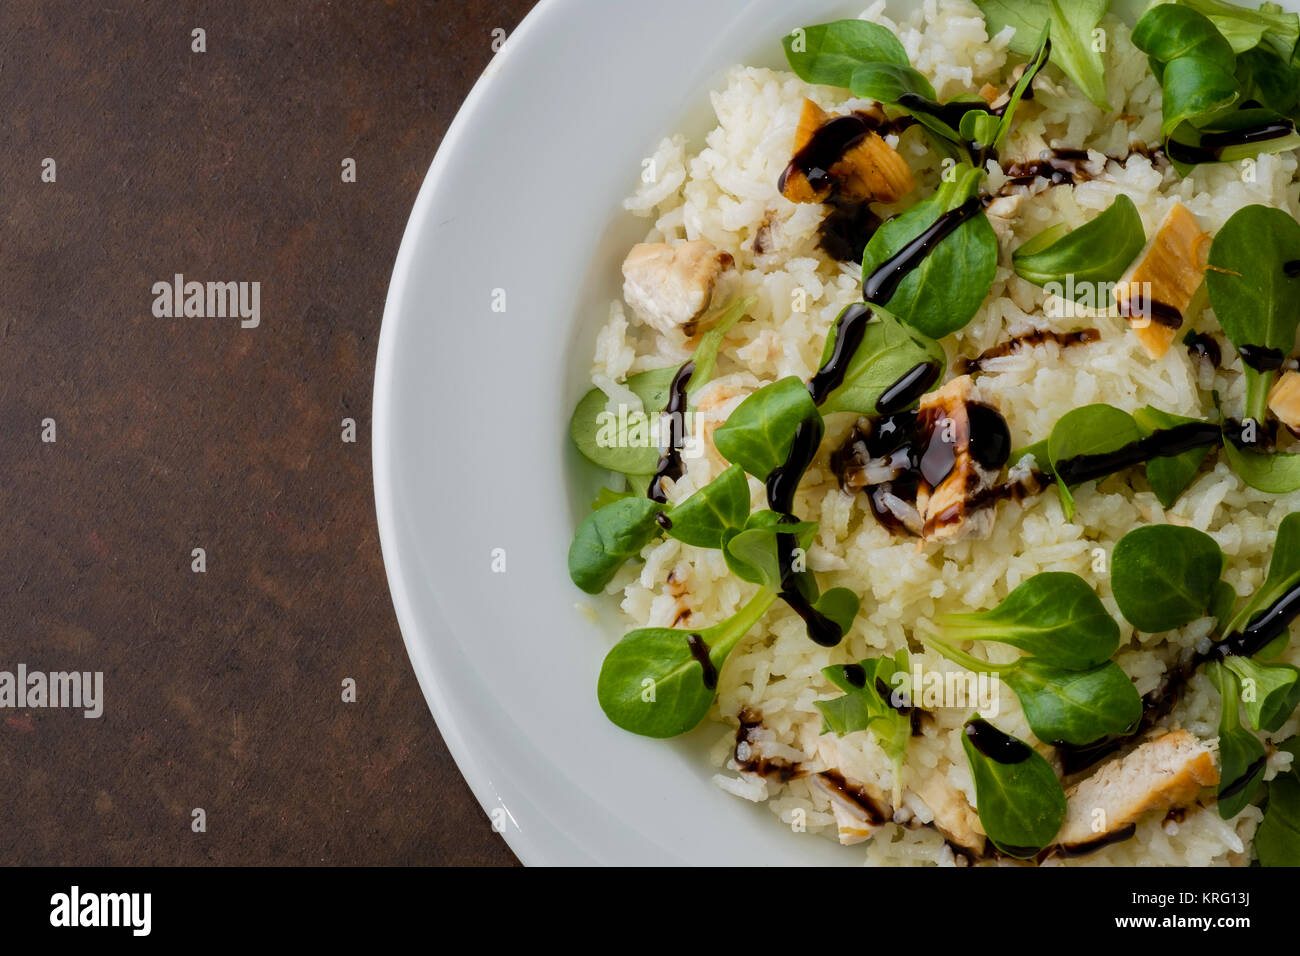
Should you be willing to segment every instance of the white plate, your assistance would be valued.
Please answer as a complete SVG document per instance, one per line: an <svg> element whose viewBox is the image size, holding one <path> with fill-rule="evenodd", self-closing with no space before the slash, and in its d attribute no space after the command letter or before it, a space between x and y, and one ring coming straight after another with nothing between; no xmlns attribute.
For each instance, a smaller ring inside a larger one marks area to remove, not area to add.
<svg viewBox="0 0 1300 956"><path fill-rule="evenodd" d="M781 826L769 812L717 790L705 752L725 731L714 723L670 744L639 738L610 725L596 704L595 683L603 655L621 633L611 618L600 628L574 608L584 597L567 579L567 543L595 488L567 438L568 417L585 384L596 331L620 289L620 261L649 225L621 212L621 201L636 185L642 161L665 135L685 129L697 150L711 120L708 95L733 63L784 66L779 38L796 27L861 12L867 0L655 0L546 0L528 16L481 78L448 132L417 200L395 267L380 339L374 400L373 457L379 527L394 605L412 662L443 736L483 807L502 821L510 846L526 864L704 864L861 863L861 855ZM504 549L506 573L492 572L494 549ZM506 292L506 312L491 309L497 289ZM913 4L894 0L895 16ZM434 818L438 807L412 807Z"/></svg>

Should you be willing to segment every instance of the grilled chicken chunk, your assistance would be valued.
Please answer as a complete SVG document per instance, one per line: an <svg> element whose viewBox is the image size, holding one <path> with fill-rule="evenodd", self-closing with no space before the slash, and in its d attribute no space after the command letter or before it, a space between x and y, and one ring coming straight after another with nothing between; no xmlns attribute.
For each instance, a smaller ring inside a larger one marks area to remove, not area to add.
<svg viewBox="0 0 1300 956"><path fill-rule="evenodd" d="M712 303L725 297L724 285L730 285L724 278L734 276L732 256L705 240L695 240L673 245L666 243L645 243L634 246L623 263L624 297L638 319L666 335L680 329L688 336L697 331L697 322L709 309Z"/></svg>
<svg viewBox="0 0 1300 956"><path fill-rule="evenodd" d="M949 842L977 857L984 853L987 839L976 810L970 804L964 794L948 783L942 774L934 773L920 781L912 784L911 789L926 805L934 816L934 825Z"/></svg>
<svg viewBox="0 0 1300 956"><path fill-rule="evenodd" d="M813 775L810 782L829 797L833 814L836 819L839 841L843 845L855 845L866 841L883 825L890 820L885 794L873 785L851 783L834 770Z"/></svg>
<svg viewBox="0 0 1300 956"><path fill-rule="evenodd" d="M1120 313L1126 316L1148 354L1154 359L1162 358L1168 351L1203 286L1209 248L1210 236L1201 229L1193 214L1180 203L1175 203L1154 238L1116 286L1115 294Z"/></svg>
<svg viewBox="0 0 1300 956"><path fill-rule="evenodd" d="M994 509L968 507L980 494L996 485L1011 448L1005 422L992 406L982 400L978 387L970 376L960 376L922 399L919 412L922 432L931 436L919 463L921 475L916 504L922 523L922 538L933 541L947 541L973 537L986 537L991 533L995 517Z"/></svg>
<svg viewBox="0 0 1300 956"><path fill-rule="evenodd" d="M1300 371L1287 371L1279 379L1269 395L1269 408L1282 424L1295 434L1300 435Z"/></svg>
<svg viewBox="0 0 1300 956"><path fill-rule="evenodd" d="M1187 807L1195 803L1203 788L1216 785L1220 778L1208 746L1186 731L1178 730L1145 743L1123 758L1112 761L1071 789L1067 796L1067 814L1056 842L1067 851L1103 843L1133 826L1146 814Z"/></svg>
<svg viewBox="0 0 1300 956"><path fill-rule="evenodd" d="M876 131L867 129L867 123L884 123L884 114L877 109L875 113L859 112L864 121L861 137L851 144L828 170L830 183L816 187L794 162L781 183L783 195L793 203L822 203L833 197L846 202L879 201L891 204L915 189L915 180L905 160ZM812 101L805 98L794 142L795 160L828 123L840 118L828 114Z"/></svg>

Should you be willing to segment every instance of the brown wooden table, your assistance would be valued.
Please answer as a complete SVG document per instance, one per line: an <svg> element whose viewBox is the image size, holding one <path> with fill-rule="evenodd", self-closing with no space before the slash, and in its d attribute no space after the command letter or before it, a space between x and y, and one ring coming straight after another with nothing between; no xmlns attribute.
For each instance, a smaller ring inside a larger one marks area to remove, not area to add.
<svg viewBox="0 0 1300 956"><path fill-rule="evenodd" d="M0 864L502 864L514 862L446 752L409 666L388 595L375 525L370 460L370 406L376 345L391 268L413 199L448 123L492 54L493 29L513 30L532 0L5 0L0 7L0 504L6 541L0 551L4 627L0 671L103 671L104 716L92 720L70 709L0 708ZM190 281L260 282L260 325L245 329L238 318L155 316L153 285L180 272ZM344 159L356 160L356 183L342 182ZM345 418L356 420L356 443L341 440ZM356 680L357 702L342 701L344 679ZM194 548L205 549L206 572L194 572ZM194 809L205 811L207 832L193 831ZM205 30L206 53L192 50L197 29Z"/></svg>

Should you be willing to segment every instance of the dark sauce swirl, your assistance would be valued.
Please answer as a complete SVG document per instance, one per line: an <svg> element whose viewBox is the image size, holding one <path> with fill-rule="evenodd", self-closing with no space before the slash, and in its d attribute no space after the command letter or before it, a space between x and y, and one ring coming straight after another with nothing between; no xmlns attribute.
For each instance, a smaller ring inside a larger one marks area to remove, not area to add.
<svg viewBox="0 0 1300 956"><path fill-rule="evenodd" d="M996 359L1010 356L1051 342L1063 349L1099 342L1102 336L1099 330L1090 328L1071 332L1058 332L1046 329L1037 329L1014 337L988 349L975 358L962 359L958 367L961 374L975 374L982 371L987 363Z"/></svg>
<svg viewBox="0 0 1300 956"><path fill-rule="evenodd" d="M1128 840L1136 834L1137 824L1134 822L1116 830L1101 835L1094 839L1081 843L1069 845L1062 844L1056 848L1062 856L1073 858L1082 857L1096 852L1106 847Z"/></svg>
<svg viewBox="0 0 1300 956"><path fill-rule="evenodd" d="M1295 125L1291 120L1282 119L1264 123L1247 129L1217 132L1206 132L1201 135L1199 145L1185 144L1171 139L1166 146L1167 155L1173 160L1189 165L1220 162L1224 152L1232 147L1258 144L1290 135L1295 131Z"/></svg>
<svg viewBox="0 0 1300 956"><path fill-rule="evenodd" d="M717 685L718 674L710 656L710 649L699 634L693 633L687 637L687 644L692 656L700 665L703 671L702 678L704 686L712 691Z"/></svg>
<svg viewBox="0 0 1300 956"><path fill-rule="evenodd" d="M934 223L878 267L864 282L863 298L866 303L884 305L891 299L906 276L918 267L937 245L967 222L973 219L983 211L987 201L977 196L968 199L960 205L939 216Z"/></svg>
<svg viewBox="0 0 1300 956"><path fill-rule="evenodd" d="M1030 747L1017 739L1006 734L982 718L974 718L965 725L964 733L978 752L987 758L1003 765L1011 765L1020 763L1030 758L1034 752Z"/></svg>
<svg viewBox="0 0 1300 956"><path fill-rule="evenodd" d="M1071 486L1102 478L1154 458L1174 457L1196 448L1219 444L1222 440L1221 427L1213 423L1193 422L1158 431L1111 452L1077 456L1058 463L1055 470L1059 478Z"/></svg>
<svg viewBox="0 0 1300 956"><path fill-rule="evenodd" d="M1241 345L1238 350L1244 364L1257 372L1266 373L1278 371L1285 365L1287 356L1283 351L1260 346L1248 345Z"/></svg>
<svg viewBox="0 0 1300 956"><path fill-rule="evenodd" d="M919 363L882 392L876 404L876 411L882 415L891 415L905 410L913 405L936 384L942 374L943 368L937 361Z"/></svg>
<svg viewBox="0 0 1300 956"><path fill-rule="evenodd" d="M1222 350L1217 340L1211 334L1189 331L1184 340L1189 356L1196 361L1204 362L1217 370L1222 365Z"/></svg>
<svg viewBox="0 0 1300 956"><path fill-rule="evenodd" d="M781 515L783 524L797 521L792 515L794 497L799 484L818 451L825 430L819 415L805 420L797 428L786 461L767 476L766 489L770 508ZM777 552L781 589L778 596L804 620L809 638L820 646L833 647L840 643L844 635L840 626L817 609L800 588L793 561L799 540L795 534L777 532Z"/></svg>
<svg viewBox="0 0 1300 956"><path fill-rule="evenodd" d="M656 472L649 486L648 498L662 504L668 500L662 486L665 479L679 480L685 468L680 454L684 443L684 421L688 402L686 390L695 369L694 361L689 361L680 367L670 384L668 405L664 411L669 420L669 438L667 447L658 462Z"/></svg>

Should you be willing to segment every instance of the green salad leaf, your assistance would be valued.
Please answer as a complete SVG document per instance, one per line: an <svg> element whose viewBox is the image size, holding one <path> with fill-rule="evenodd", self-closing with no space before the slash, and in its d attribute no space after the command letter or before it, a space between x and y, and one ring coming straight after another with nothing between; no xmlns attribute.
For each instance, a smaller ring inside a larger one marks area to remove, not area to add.
<svg viewBox="0 0 1300 956"><path fill-rule="evenodd" d="M1171 508L1191 484L1213 448L1209 445L1191 449L1176 456L1151 458L1145 465L1146 475L1152 490L1166 510ZM1144 438L1182 425L1191 424L1197 420L1171 414L1149 406L1134 412L1133 416Z"/></svg>
<svg viewBox="0 0 1300 956"><path fill-rule="evenodd" d="M1207 674L1217 685L1221 698L1221 713L1219 727L1219 744L1221 771L1218 792L1218 809L1222 819L1231 819L1252 803L1264 773L1267 753L1263 743L1252 733L1241 726L1238 715L1240 696L1235 674L1222 664L1214 663L1207 666Z"/></svg>
<svg viewBox="0 0 1300 956"><path fill-rule="evenodd" d="M1077 299L1088 287L1117 282L1147 244L1141 218L1133 201L1126 195L1120 193L1108 209L1088 223L1058 238L1054 234L1049 245L1035 245L1032 239L1013 254L1013 266L1018 276L1040 286L1056 283L1065 286L1067 277L1073 276ZM1094 295L1094 302L1102 307L1100 299Z"/></svg>
<svg viewBox="0 0 1300 956"><path fill-rule="evenodd" d="M646 475L655 473L660 451L654 439L654 424L667 404L669 388L677 372L677 368L663 368L631 376L625 385L642 401L642 411L623 409L621 414L608 408L609 398L601 389L592 389L578 402L570 422L570 435L575 445L585 458L604 469L632 476Z"/></svg>
<svg viewBox="0 0 1300 956"><path fill-rule="evenodd" d="M1300 454L1273 453L1267 454L1239 448L1233 441L1229 440L1224 443L1227 458L1235 473L1253 488L1274 495L1286 494L1300 489Z"/></svg>
<svg viewBox="0 0 1300 956"><path fill-rule="evenodd" d="M1026 57L1033 54L1042 30L1049 26L1053 45L1052 60L1095 105L1108 110L1104 59L1097 43L1097 30L1110 5L1110 0L975 0L985 16L988 36L995 36L1008 26L1016 28L1009 49Z"/></svg>
<svg viewBox="0 0 1300 956"><path fill-rule="evenodd" d="M586 517L577 530L568 552L568 568L572 582L585 592L592 594L600 593L626 561L636 556L663 531L656 520L663 507L648 498L637 496L614 501Z"/></svg>
<svg viewBox="0 0 1300 956"><path fill-rule="evenodd" d="M1291 717L1300 701L1300 669L1288 664L1265 664L1243 656L1229 656L1223 663L1238 679L1242 692L1241 697L1251 729L1275 732Z"/></svg>
<svg viewBox="0 0 1300 956"><path fill-rule="evenodd" d="M1007 644L1035 657L1045 665L1076 671L1089 670L1107 662L1119 647L1120 629L1089 584L1077 575L1066 572L1044 572L1030 578L1010 593L997 607L984 612L940 615L936 619L939 637L952 641L979 640Z"/></svg>
<svg viewBox="0 0 1300 956"><path fill-rule="evenodd" d="M1138 528L1124 536L1115 547L1112 559L1112 589L1121 612L1136 629L1150 633L1160 633L1181 627L1206 615L1224 566L1224 556L1217 542L1207 534L1193 528L1170 525L1154 525Z"/></svg>
<svg viewBox="0 0 1300 956"><path fill-rule="evenodd" d="M1108 737L1122 737L1131 734L1142 717L1142 700L1131 680L1117 664L1111 661L1087 671L1065 670L1030 659L998 676L1013 690L1023 707L1027 721L1036 736L1047 743L1086 746Z"/></svg>
<svg viewBox="0 0 1300 956"><path fill-rule="evenodd" d="M972 717L965 726L962 743L974 780L978 815L985 832L996 847L1008 856L1030 858L1053 840L1059 831L1066 812L1066 797L1054 770L1042 756L1021 741L1003 733L981 718ZM992 755L984 753L978 744L983 744Z"/></svg>
<svg viewBox="0 0 1300 956"><path fill-rule="evenodd" d="M1221 35L1227 40L1234 51L1239 54L1262 46L1266 50L1286 59L1290 59L1300 38L1300 15L1284 12L1277 4L1265 3L1253 8L1221 0L1178 0L1182 5L1190 8L1209 18Z"/></svg>
<svg viewBox="0 0 1300 956"><path fill-rule="evenodd" d="M1263 584L1226 626L1224 630L1228 633L1239 631L1250 623L1261 612L1274 604L1300 583L1300 513L1293 513L1286 516L1279 526L1266 578Z"/></svg>
<svg viewBox="0 0 1300 956"><path fill-rule="evenodd" d="M597 700L609 720L621 728L647 737L668 738L687 732L703 721L716 695L717 677L734 647L752 630L777 597L772 591L762 590L730 619L698 632L666 628L647 628L630 632L606 654L597 683ZM693 647L706 654L710 666L706 669Z"/></svg>
<svg viewBox="0 0 1300 956"><path fill-rule="evenodd" d="M669 388L679 369L674 367L653 370L629 377L625 385L641 400L642 410L610 410L608 396L599 389L592 389L578 402L570 422L570 435L574 444L585 458L602 468L638 479L654 474L660 454L654 435L654 428L669 399ZM695 366L687 386L687 395L694 395L710 381L724 337L756 304L758 298L751 296L734 301L702 320L701 326L707 328L690 360Z"/></svg>
<svg viewBox="0 0 1300 956"><path fill-rule="evenodd" d="M888 302L879 303L900 321L934 340L965 327L988 295L997 270L998 242L987 217L981 213L963 224L937 244L921 264L906 275ZM976 194L985 173L969 166L959 166L952 182L944 182L934 195L880 226L867 244L863 261L864 280L936 222L941 215L956 208Z"/></svg>
<svg viewBox="0 0 1300 956"><path fill-rule="evenodd" d="M904 325L883 309L873 308L874 318L866 327L863 339L849 361L841 385L831 392L821 406L824 413L853 412L863 415L875 415L878 411L877 405L883 395L911 370L924 363L936 363L940 377L946 364L946 353L938 343L919 332ZM823 363L831 356L838 333L838 322L831 327L822 359Z"/></svg>
<svg viewBox="0 0 1300 956"><path fill-rule="evenodd" d="M776 591L781 591L782 575L779 561L778 534L795 534L800 548L807 549L817 529L816 522L783 522L781 515L769 510L754 513L748 518L742 530L728 532L724 537L723 554L730 570L743 580L762 585Z"/></svg>
<svg viewBox="0 0 1300 956"><path fill-rule="evenodd" d="M1286 264L1300 260L1300 224L1284 210L1253 204L1234 213L1215 236L1210 251L1206 282L1211 304L1225 332L1238 351L1254 349L1278 350L1288 354L1295 347L1297 330L1300 325L1300 279L1288 275ZM1256 369L1246 363L1247 405L1244 417L1262 424L1266 419L1268 394L1278 373L1273 369ZM1237 472L1249 481L1253 476L1273 487L1289 486L1292 474L1273 476L1270 469L1260 469L1247 459L1232 455L1234 469L1240 462L1245 469Z"/></svg>
<svg viewBox="0 0 1300 956"><path fill-rule="evenodd" d="M1141 439L1142 433L1132 415L1108 404L1095 404L1073 410L1061 418L1053 429L1048 441L1048 459L1054 474L1066 462L1079 456L1108 454L1119 450ZM1068 519L1072 519L1075 511L1073 494L1065 481L1057 480L1056 486Z"/></svg>
<svg viewBox="0 0 1300 956"><path fill-rule="evenodd" d="M886 27L863 20L845 19L824 24L800 28L781 39L792 72L808 83L849 88L855 71L867 63L891 64L902 67L910 67L906 52L897 37Z"/></svg>
<svg viewBox="0 0 1300 956"><path fill-rule="evenodd" d="M763 481L788 458L797 429L805 420L819 416L819 412L803 381L792 376L763 387L744 400L732 413L724 424L716 429L713 436L714 445L722 456Z"/></svg>
<svg viewBox="0 0 1300 956"><path fill-rule="evenodd" d="M1279 745L1279 749L1290 753L1293 759L1290 769L1277 775L1268 785L1268 802L1264 818L1257 831L1254 845L1261 865L1267 867L1300 867L1300 738L1293 738Z"/></svg>
<svg viewBox="0 0 1300 956"><path fill-rule="evenodd" d="M750 513L750 495L748 481L744 471L738 464L729 468L713 481L697 491L670 512L668 516L670 523L666 530L671 537L693 546L716 549L722 549L727 531L742 529Z"/></svg>
<svg viewBox="0 0 1300 956"><path fill-rule="evenodd" d="M835 665L823 669L822 673L844 695L815 703L823 717L823 733L830 732L842 736L861 731L868 731L895 766L894 806L900 805L903 760L911 737L911 718L906 711L911 705L908 653L901 649L894 658L884 657L863 660L855 665ZM901 704L898 708L891 704L896 700Z"/></svg>

